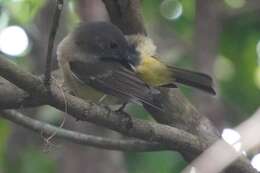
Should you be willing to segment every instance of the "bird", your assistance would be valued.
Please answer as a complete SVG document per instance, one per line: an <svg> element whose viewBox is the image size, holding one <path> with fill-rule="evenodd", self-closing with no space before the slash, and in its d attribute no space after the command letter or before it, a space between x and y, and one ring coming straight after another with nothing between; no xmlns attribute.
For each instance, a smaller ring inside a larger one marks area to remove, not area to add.
<svg viewBox="0 0 260 173"><path fill-rule="evenodd" d="M57 58L64 77L64 81L76 96L98 103L102 100L102 103L109 104L124 104L130 102L148 105L160 110L160 106L154 104L154 98L160 95L159 87L176 87L176 83L183 84L194 87L212 94L216 94L211 84L213 83L211 77L205 74L182 69L164 64L155 55L155 46L150 38L142 35L135 35L125 36L119 28L112 24L107 22L91 22L89 23L82 23L72 32L67 35L59 44L57 50Z"/></svg>

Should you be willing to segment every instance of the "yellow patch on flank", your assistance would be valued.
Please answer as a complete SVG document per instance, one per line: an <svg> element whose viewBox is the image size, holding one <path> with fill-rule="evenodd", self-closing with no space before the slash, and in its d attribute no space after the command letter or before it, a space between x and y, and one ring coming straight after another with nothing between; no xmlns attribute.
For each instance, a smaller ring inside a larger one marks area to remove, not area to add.
<svg viewBox="0 0 260 173"><path fill-rule="evenodd" d="M168 70L166 65L162 63L153 56L156 54L156 47L151 38L138 34L136 35L131 35L126 37L129 43L135 45L136 45L136 49L140 54L141 60L140 64L136 67L137 73L139 76L141 78L148 84L152 86L156 86L168 84L172 82L172 79L170 71Z"/></svg>
<svg viewBox="0 0 260 173"><path fill-rule="evenodd" d="M137 74L148 84L154 86L164 85L170 83L171 81L171 75L166 66L162 63L154 58L150 56L142 55L142 59L141 63L137 66Z"/></svg>

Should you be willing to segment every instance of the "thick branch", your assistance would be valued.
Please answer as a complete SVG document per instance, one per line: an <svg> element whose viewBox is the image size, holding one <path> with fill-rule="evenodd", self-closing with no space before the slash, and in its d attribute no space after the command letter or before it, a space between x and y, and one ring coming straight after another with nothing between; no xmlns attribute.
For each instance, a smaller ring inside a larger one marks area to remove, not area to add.
<svg viewBox="0 0 260 173"><path fill-rule="evenodd" d="M126 0L103 0L104 4L105 4L109 14L111 22L118 26L126 35L137 34L137 33L146 35L146 31L142 21L143 19L141 13L141 7L139 1L141 0L130 0L132 1ZM129 27L129 23L130 25L132 27Z"/></svg>
<svg viewBox="0 0 260 173"><path fill-rule="evenodd" d="M82 133L76 132L69 130L67 130L60 128L54 126L37 120L34 120L16 111L12 110L6 110L0 112L0 116L24 127L32 130L37 132L41 134L51 135L55 134L55 137L57 137L76 143L95 147L112 150L133 151L133 152L142 151L140 152L147 151L152 151L165 150L166 148L161 145L157 144L159 143L148 142L140 140L131 139L127 140L111 139L104 137L100 137L91 135L87 135Z"/></svg>
<svg viewBox="0 0 260 173"><path fill-rule="evenodd" d="M19 88L5 79L1 77L0 78L0 110L7 109L16 109L30 107L34 107L39 106L44 104L44 99L41 97L34 97L29 94L23 90ZM61 73L60 69L55 71L52 71L52 76L55 78L58 85L63 87L64 91L65 90L69 90L61 85L63 84ZM43 79L44 77L42 74L39 78L39 79Z"/></svg>
<svg viewBox="0 0 260 173"><path fill-rule="evenodd" d="M41 104L40 100L30 97L30 95L17 87L6 80L0 77L0 109L17 108L19 108L31 106L35 106Z"/></svg>

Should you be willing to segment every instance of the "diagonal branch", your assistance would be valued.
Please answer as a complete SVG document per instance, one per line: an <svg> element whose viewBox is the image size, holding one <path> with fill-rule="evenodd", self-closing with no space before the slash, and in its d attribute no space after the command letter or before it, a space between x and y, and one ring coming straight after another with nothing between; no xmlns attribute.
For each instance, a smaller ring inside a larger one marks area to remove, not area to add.
<svg viewBox="0 0 260 173"><path fill-rule="evenodd" d="M31 106L29 107L36 106L42 104L40 100L36 98L31 97L28 93L25 92L21 89L4 79L0 77L0 109L5 109L14 108L12 109L26 107Z"/></svg>
<svg viewBox="0 0 260 173"><path fill-rule="evenodd" d="M100 137L91 135L87 135L82 133L76 132L69 130L67 130L60 128L54 126L28 117L16 111L12 110L3 110L5 111L0 111L0 116L15 123L39 133L49 135L55 134L55 137L58 137L75 143L106 149L113 150L130 151L137 152L154 151L163 150L167 149L167 148L157 143L149 142L144 141L135 139L127 139L123 140L117 139L111 139L104 137Z"/></svg>
<svg viewBox="0 0 260 173"><path fill-rule="evenodd" d="M126 0L103 0L103 1L106 6L109 13L111 22L118 26L126 35L136 34L137 33L146 35L146 31L142 21L143 19L141 14L140 16L141 11L141 7L139 1L141 0L130 0L132 1ZM129 27L128 23L131 23L131 27Z"/></svg>

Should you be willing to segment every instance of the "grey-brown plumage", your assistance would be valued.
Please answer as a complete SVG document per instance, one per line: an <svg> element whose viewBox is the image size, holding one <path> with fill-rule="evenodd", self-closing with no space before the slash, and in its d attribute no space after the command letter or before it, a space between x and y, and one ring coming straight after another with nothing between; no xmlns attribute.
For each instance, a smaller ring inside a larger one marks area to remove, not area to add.
<svg viewBox="0 0 260 173"><path fill-rule="evenodd" d="M111 24L100 22L98 23L82 24L72 33L67 36L60 44L58 48L58 57L60 66L63 71L66 84L72 89L77 96L97 102L104 94L109 96L105 103L108 104L122 103L130 101L144 103L159 109L161 109L153 104L153 97L159 93L159 91L149 86L143 81L133 72L129 68L125 62L125 57L135 59L138 54L134 49L134 47L130 46L119 29Z"/></svg>
<svg viewBox="0 0 260 173"><path fill-rule="evenodd" d="M128 70L123 67L118 63L108 62L93 64L89 64L76 61L72 61L70 64L70 68L74 75L81 83L92 87L98 90L103 92L105 94L114 96L120 98L124 102L132 101L134 102L138 101L145 104L156 107L158 106L153 105L153 97L160 92L156 91L158 90L152 88L147 85L141 80L132 72ZM85 68L89 66L91 68Z"/></svg>

